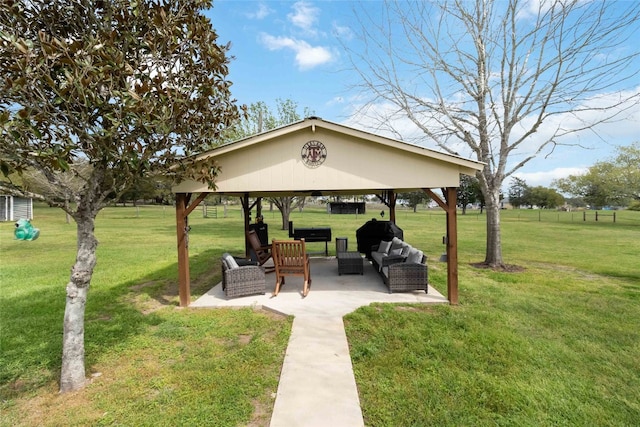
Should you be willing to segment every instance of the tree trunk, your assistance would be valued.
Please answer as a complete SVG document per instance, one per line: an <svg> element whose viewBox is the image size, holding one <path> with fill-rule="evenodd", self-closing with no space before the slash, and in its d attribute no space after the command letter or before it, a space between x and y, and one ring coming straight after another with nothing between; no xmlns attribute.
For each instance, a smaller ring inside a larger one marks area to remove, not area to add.
<svg viewBox="0 0 640 427"><path fill-rule="evenodd" d="M282 230L289 230L289 221L291 210L291 202L288 197L283 197L281 198L282 202L282 205L277 207L279 207L281 211L282 223Z"/></svg>
<svg viewBox="0 0 640 427"><path fill-rule="evenodd" d="M492 190L488 192L486 199L486 211L487 215L486 226L487 237L486 242L486 254L485 263L494 267L500 267L504 265L502 256L501 239L500 214L500 209L499 190Z"/></svg>
<svg viewBox="0 0 640 427"><path fill-rule="evenodd" d="M94 234L94 218L76 218L78 246L76 262L73 266L69 282L66 288L66 304L63 328L62 368L61 372L60 389L61 393L78 390L84 387L86 383L86 377L84 359L84 325L85 309L88 290L96 262L96 251L98 243Z"/></svg>

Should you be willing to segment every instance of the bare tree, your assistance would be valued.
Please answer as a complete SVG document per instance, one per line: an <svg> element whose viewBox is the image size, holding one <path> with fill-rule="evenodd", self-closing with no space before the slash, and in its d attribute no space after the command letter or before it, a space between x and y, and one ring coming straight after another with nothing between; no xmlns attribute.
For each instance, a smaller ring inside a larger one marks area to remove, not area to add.
<svg viewBox="0 0 640 427"><path fill-rule="evenodd" d="M217 170L216 165L188 163L184 156L201 150L208 141L217 139L225 128L238 118L238 110L229 93L227 46L216 44L217 36L210 23L200 12L212 5L208 0L175 2L141 1L31 0L0 2L0 169L6 177L0 183L0 189L20 195L20 188L7 178L12 174L32 172L46 179L50 185L40 195L50 203L65 210L75 220L77 232L77 255L66 289L66 304L63 325L61 392L77 390L85 385L84 314L89 287L97 261L97 240L94 232L96 217L112 197L117 197L141 176L153 171L171 171L178 180L182 176L200 180L213 186Z"/></svg>
<svg viewBox="0 0 640 427"><path fill-rule="evenodd" d="M409 120L420 132L422 141L435 144L450 153L467 152L487 165L477 176L487 206L487 235L485 263L495 267L503 266L500 224L500 193L503 181L540 153L552 152L555 146L566 142L565 135L582 131L596 131L595 126L605 122L624 119L625 112L640 101L637 85L638 67L633 64L640 54L636 46L631 44L631 37L640 33L639 2L559 0L537 1L443 0L439 1L386 2L382 7L382 19L369 4L358 11L361 27L356 39L342 41L361 82L357 84L368 99L358 114L377 118L379 127L388 129L398 136L407 138L394 124L398 119ZM383 113L376 113L376 107L382 104L388 106Z"/></svg>

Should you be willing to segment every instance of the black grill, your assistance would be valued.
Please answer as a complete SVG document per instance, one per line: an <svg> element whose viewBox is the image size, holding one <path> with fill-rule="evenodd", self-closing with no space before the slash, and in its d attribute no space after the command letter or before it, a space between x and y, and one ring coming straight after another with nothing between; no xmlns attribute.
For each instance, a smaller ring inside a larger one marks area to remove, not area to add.
<svg viewBox="0 0 640 427"><path fill-rule="evenodd" d="M367 222L356 231L357 247L359 252L366 254L367 258L370 258L371 254L371 247L379 244L381 240L390 241L394 238L392 237L397 237L403 240L403 230L393 223L389 221L380 221L373 219Z"/></svg>
<svg viewBox="0 0 640 427"><path fill-rule="evenodd" d="M329 256L328 255L328 244L332 239L331 227L313 228L293 228L293 222L289 221L289 236L296 240L305 239L305 242L325 242L325 255Z"/></svg>

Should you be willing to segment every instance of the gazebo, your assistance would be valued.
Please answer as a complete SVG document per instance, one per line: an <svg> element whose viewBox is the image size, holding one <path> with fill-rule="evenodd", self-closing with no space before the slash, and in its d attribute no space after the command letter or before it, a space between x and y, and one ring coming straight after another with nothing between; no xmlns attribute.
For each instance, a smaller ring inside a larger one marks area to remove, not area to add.
<svg viewBox="0 0 640 427"><path fill-rule="evenodd" d="M203 183L189 180L181 182L172 189L176 196L176 215L180 306L190 305L190 282L188 244L188 216L209 193L240 197L244 209L245 233L249 228L251 199L292 195L378 195L390 209L390 221L395 222L395 205L397 192L424 191L446 212L447 298L452 305L458 303L457 233L456 200L461 174L473 176L484 167L482 163L381 136L314 117L310 117L288 125L220 146L196 156L198 160L212 159L220 170L216 182L217 189L213 190ZM432 189L442 189L443 197L436 194Z"/></svg>

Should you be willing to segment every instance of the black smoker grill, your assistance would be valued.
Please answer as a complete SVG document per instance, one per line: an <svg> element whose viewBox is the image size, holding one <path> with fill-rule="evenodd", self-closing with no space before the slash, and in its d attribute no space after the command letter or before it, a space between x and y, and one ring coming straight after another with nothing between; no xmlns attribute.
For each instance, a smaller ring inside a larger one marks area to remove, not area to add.
<svg viewBox="0 0 640 427"><path fill-rule="evenodd" d="M394 238L392 237L397 237L403 240L403 230L393 223L389 221L378 221L375 218L367 222L356 231L357 246L358 252L366 254L367 259L371 257L371 247L379 244L381 240L390 241Z"/></svg>
<svg viewBox="0 0 640 427"><path fill-rule="evenodd" d="M296 240L305 239L305 242L325 242L325 256L328 256L328 244L332 239L331 228L328 227L324 228L298 228L294 229L292 220L289 223L289 237L290 237Z"/></svg>
<svg viewBox="0 0 640 427"><path fill-rule="evenodd" d="M269 245L270 243L268 237L268 224L264 223L257 223L255 224L249 224L249 230L254 230L256 233L262 245Z"/></svg>

